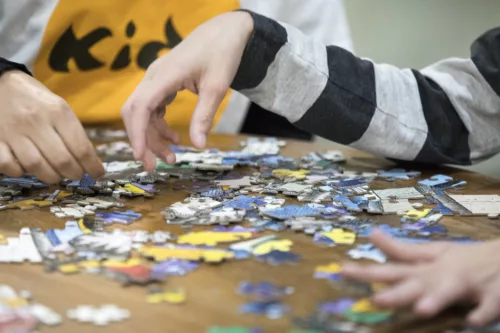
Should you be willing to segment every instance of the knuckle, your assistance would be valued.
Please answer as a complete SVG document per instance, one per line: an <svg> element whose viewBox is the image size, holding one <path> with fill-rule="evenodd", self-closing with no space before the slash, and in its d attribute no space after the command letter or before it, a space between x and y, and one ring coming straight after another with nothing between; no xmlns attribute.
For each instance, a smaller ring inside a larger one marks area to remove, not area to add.
<svg viewBox="0 0 500 333"><path fill-rule="evenodd" d="M74 155L78 160L82 160L92 158L94 154L94 150L89 147L83 147L79 148L74 151Z"/></svg>
<svg viewBox="0 0 500 333"><path fill-rule="evenodd" d="M36 157L28 160L23 163L23 166L26 171L32 172L39 169L42 165L42 161L41 158L36 158Z"/></svg>
<svg viewBox="0 0 500 333"><path fill-rule="evenodd" d="M54 161L53 163L55 168L61 170L71 170L71 169L73 166L72 160L68 157L62 157L64 158L59 158Z"/></svg>

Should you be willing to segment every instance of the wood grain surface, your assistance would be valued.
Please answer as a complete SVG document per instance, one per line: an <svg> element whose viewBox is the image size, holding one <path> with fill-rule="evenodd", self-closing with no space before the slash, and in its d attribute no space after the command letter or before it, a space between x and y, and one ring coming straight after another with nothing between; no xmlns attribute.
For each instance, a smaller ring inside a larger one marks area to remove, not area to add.
<svg viewBox="0 0 500 333"><path fill-rule="evenodd" d="M293 240L294 244L292 250L302 255L302 261L297 265L270 266L252 259L231 261L220 265L202 264L199 269L185 276L169 278L164 285L167 289L181 287L187 292L187 302L182 305L159 304L154 305L146 303L147 288L138 286L123 287L117 282L102 277L85 274L66 276L60 273L46 273L41 265L29 264L0 264L0 283L7 283L18 290L25 289L31 291L35 300L52 308L63 315L66 310L82 304L100 305L112 303L131 311L132 316L129 320L103 328L82 324L67 319L58 327L43 327L40 332L136 332L201 333L213 325L235 325L260 327L266 332L286 332L292 328L290 316L275 321L262 317L238 313L238 307L247 301L245 297L236 293L236 288L241 281L259 282L264 281L295 287L295 293L285 299L285 303L291 306L293 315L306 315L312 313L320 302L333 300L342 295L325 281L313 279L314 266L346 259L345 253L351 246L339 246L332 248L323 248L313 243L312 238L303 234L286 231L278 236ZM158 186L162 191L152 199L136 198L127 201L127 209L133 209L143 214L143 218L125 229L164 230L181 233L180 228L166 224L160 213L166 206L186 198L189 193L171 190L171 185ZM10 236L16 235L21 227L62 228L66 220L56 218L46 208L27 211L0 211L0 233ZM452 310L432 320L421 320L405 314L396 316L394 320L380 326L376 332L440 332L459 323L463 317L463 311ZM490 239L500 235L499 222L490 220L485 217L462 217L444 217L441 223L447 226L452 234L470 236L476 239ZM443 172L457 179L467 180L468 184L461 192L468 194L500 194L500 181L476 173L450 168L428 168L423 170L423 177ZM372 171L394 166L391 162L344 147L344 152L349 158L347 169ZM298 158L305 153L338 147L328 143L308 143L289 141L282 155ZM212 135L209 139L209 146L226 150L237 148L242 137L234 136ZM372 189L412 186L416 181L399 181L394 183L376 181L371 184ZM397 215L387 216L372 216L380 223L400 225ZM183 144L190 144L187 136L183 134Z"/></svg>

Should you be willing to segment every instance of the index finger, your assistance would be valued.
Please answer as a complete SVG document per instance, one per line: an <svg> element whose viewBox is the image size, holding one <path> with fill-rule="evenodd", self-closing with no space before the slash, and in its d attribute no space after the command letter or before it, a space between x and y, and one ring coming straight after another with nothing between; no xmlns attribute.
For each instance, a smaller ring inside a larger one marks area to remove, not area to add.
<svg viewBox="0 0 500 333"><path fill-rule="evenodd" d="M141 82L124 106L121 113L126 129L134 151L134 157L138 160L143 160L146 151L147 143L147 138L146 133L152 113L164 105L170 96L175 95L178 87L174 80L168 80L163 82L159 81L148 80Z"/></svg>
<svg viewBox="0 0 500 333"><path fill-rule="evenodd" d="M387 235L382 230L375 230L372 235L371 239L375 247L379 248L383 252L392 259L400 261L409 262L428 261L433 259L447 249L451 244L443 242L420 244L409 244L404 242L398 241Z"/></svg>
<svg viewBox="0 0 500 333"><path fill-rule="evenodd" d="M73 155L80 165L91 177L96 178L101 177L105 171L102 164L86 134L81 124L75 115L71 112L70 112L58 117L55 123L54 129L59 135L71 154Z"/></svg>

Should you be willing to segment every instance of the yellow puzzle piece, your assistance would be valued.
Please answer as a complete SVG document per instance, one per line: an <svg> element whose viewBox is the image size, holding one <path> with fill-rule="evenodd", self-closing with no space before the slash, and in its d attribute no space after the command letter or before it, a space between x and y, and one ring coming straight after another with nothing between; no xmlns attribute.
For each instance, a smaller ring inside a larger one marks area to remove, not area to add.
<svg viewBox="0 0 500 333"><path fill-rule="evenodd" d="M141 255L148 258L152 258L156 261L163 261L169 259L179 259L196 261L203 260L207 262L214 263L223 261L225 259L230 259L234 257L233 253L229 251L214 249L181 248L177 247L163 247L148 246L138 249L138 251Z"/></svg>
<svg viewBox="0 0 500 333"><path fill-rule="evenodd" d="M307 174L311 173L310 172L309 170L302 169L298 170L278 169L274 170L273 171L273 176L277 177L278 178L295 178L298 180L305 179Z"/></svg>
<svg viewBox="0 0 500 333"><path fill-rule="evenodd" d="M319 266L316 266L315 271L319 273L331 273L331 274L335 273L339 273L341 272L341 268L339 264L337 263L331 263L331 264Z"/></svg>
<svg viewBox="0 0 500 333"><path fill-rule="evenodd" d="M7 244L7 239L4 235L0 234L0 245L4 245Z"/></svg>
<svg viewBox="0 0 500 333"><path fill-rule="evenodd" d="M38 198L29 198L31 199L27 199L11 202L4 205L0 206L0 210L8 209L12 209L29 210L33 209L36 207L42 208L51 206L53 203L52 201L40 199Z"/></svg>
<svg viewBox="0 0 500 333"><path fill-rule="evenodd" d="M431 211L431 209L424 209L420 210L412 210L408 211L404 217L405 218L413 220L419 220L427 216Z"/></svg>
<svg viewBox="0 0 500 333"><path fill-rule="evenodd" d="M356 235L355 233L350 231L346 231L342 229L336 228L329 232L321 232L321 235L330 239L336 243L334 244L346 245L350 245L354 243L356 239Z"/></svg>
<svg viewBox="0 0 500 333"><path fill-rule="evenodd" d="M214 246L220 243L240 241L244 239L248 239L252 236L252 232L216 232L206 231L204 232L194 232L182 235L178 237L178 244L204 245L210 246Z"/></svg>
<svg viewBox="0 0 500 333"><path fill-rule="evenodd" d="M293 243L291 240L285 239L283 240L272 240L259 244L255 247L253 248L252 253L255 255L264 255L276 250L278 251L285 252L289 252Z"/></svg>
<svg viewBox="0 0 500 333"><path fill-rule="evenodd" d="M363 299L361 299L352 305L354 306L351 307L351 311L359 313L377 313L388 312L378 308L367 298Z"/></svg>
<svg viewBox="0 0 500 333"><path fill-rule="evenodd" d="M147 302L153 304L158 304L164 302L166 302L172 304L179 304L184 303L186 299L186 295L184 291L185 290L179 289L175 290L173 290L162 292L163 291L149 293L147 297Z"/></svg>
<svg viewBox="0 0 500 333"><path fill-rule="evenodd" d="M63 264L58 267L58 269L61 273L66 274L75 274L80 272L80 268L78 264L72 263L70 264Z"/></svg>
<svg viewBox="0 0 500 333"><path fill-rule="evenodd" d="M133 183L128 183L118 187L117 190L118 194L119 193L121 189L122 191L130 193L134 195L138 195L148 197L153 196L153 194L139 187L132 184Z"/></svg>

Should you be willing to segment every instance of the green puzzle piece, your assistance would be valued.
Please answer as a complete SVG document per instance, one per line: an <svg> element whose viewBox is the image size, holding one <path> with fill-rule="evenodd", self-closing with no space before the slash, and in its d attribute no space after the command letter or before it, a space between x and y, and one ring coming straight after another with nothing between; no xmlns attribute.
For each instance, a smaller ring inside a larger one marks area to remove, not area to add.
<svg viewBox="0 0 500 333"><path fill-rule="evenodd" d="M377 324L382 322L385 321L391 317L392 313L390 312L365 313L360 312L356 312L349 310L342 314L346 317L346 318L353 322L357 323L368 324Z"/></svg>

